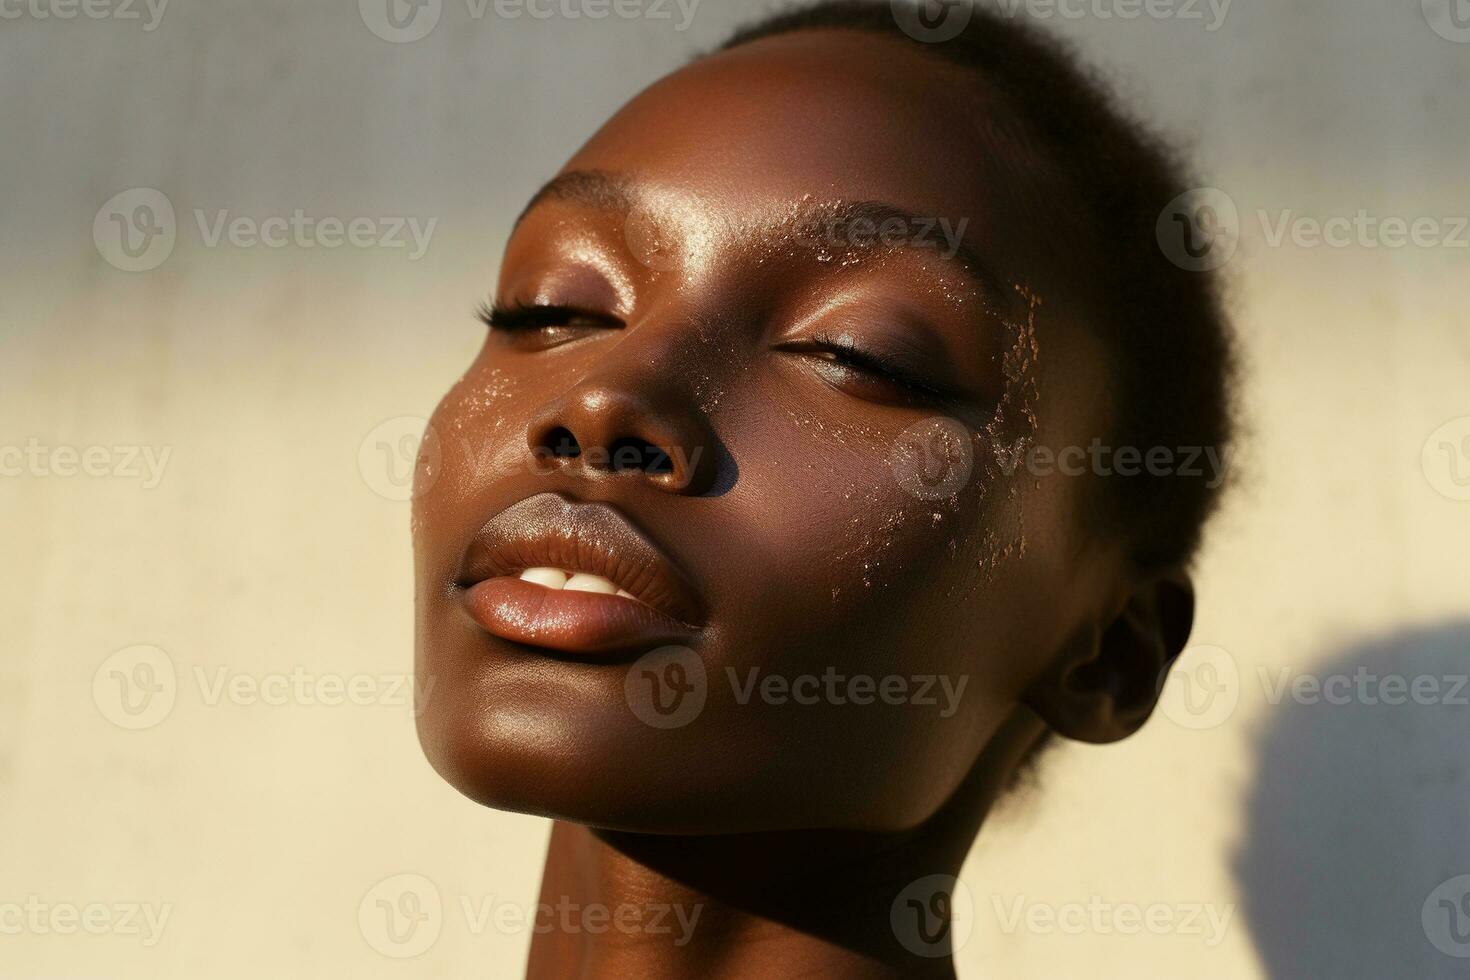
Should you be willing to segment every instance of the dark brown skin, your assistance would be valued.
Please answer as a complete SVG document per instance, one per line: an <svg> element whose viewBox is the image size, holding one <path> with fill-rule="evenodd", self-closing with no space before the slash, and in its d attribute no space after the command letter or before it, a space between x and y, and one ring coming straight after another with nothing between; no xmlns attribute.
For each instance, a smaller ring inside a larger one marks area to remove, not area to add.
<svg viewBox="0 0 1470 980"><path fill-rule="evenodd" d="M1187 637L1192 599L1182 570L1141 574L1126 562L1123 540L1081 519L1088 478L1007 474L994 463L994 444L1087 445L1112 419L1105 355L1087 329L1088 296L1065 258L1066 199L1012 138L1005 107L986 99L972 76L911 46L851 31L814 31L771 38L705 59L658 82L618 113L562 170L569 178L533 202L507 245L496 301L576 307L590 315L537 333L495 333L431 420L438 439L415 504L419 678L435 680L419 722L424 751L443 777L479 803L555 818L541 902L700 906L691 938L553 927L533 938L529 977L947 976L950 957L917 958L896 938L889 909L907 884L930 873L956 875L983 818L1026 750L1046 728L1096 743L1131 735L1152 711L1160 677ZM681 643L696 652L708 676L708 702L692 722L670 730L649 726L630 709L623 684L642 648L592 654L510 642L465 615L464 559L477 530L502 509L544 492L613 506L681 568L702 607ZM967 257L900 245L820 248L791 240L790 214L853 204L881 201L922 216L966 219ZM966 684L952 716L931 705L739 702L727 678L763 675L937 675ZM906 431L938 416L959 421L972 443L974 471L951 495L925 500L896 477L913 445ZM673 473L615 470L592 459L534 459L564 429L585 449L636 439L670 453ZM915 388L850 364L821 347L833 337L895 360L924 383Z"/></svg>

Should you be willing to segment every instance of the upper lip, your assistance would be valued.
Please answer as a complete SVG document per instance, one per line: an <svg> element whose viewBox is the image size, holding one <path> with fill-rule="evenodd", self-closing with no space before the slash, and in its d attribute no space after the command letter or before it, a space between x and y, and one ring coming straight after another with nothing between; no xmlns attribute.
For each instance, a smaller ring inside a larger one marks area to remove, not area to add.
<svg viewBox="0 0 1470 980"><path fill-rule="evenodd" d="M619 511L604 503L573 502L557 494L546 492L527 498L500 511L479 529L467 550L456 584L464 589L486 579L516 574L530 567L550 567L601 575L654 609L690 626L699 623L703 608L695 590L675 564Z"/></svg>

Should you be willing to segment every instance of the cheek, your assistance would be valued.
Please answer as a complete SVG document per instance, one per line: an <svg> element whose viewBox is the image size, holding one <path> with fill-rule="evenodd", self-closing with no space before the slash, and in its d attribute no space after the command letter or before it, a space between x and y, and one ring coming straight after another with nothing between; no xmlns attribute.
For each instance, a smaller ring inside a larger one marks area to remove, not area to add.
<svg viewBox="0 0 1470 980"><path fill-rule="evenodd" d="M740 441L757 446L775 446L779 450L744 453L730 505L742 510L742 526L767 539L771 558L792 573L805 571L804 580L832 606L845 614L874 603L888 605L922 578L926 592L938 589L949 599L962 599L974 592L991 568L1019 550L1019 494L997 469L981 435L952 417L918 415L854 402L841 419L796 409L783 412Z"/></svg>
<svg viewBox="0 0 1470 980"><path fill-rule="evenodd" d="M740 476L724 505L734 509L741 534L731 542L730 567L747 570L732 576L745 615L732 627L770 634L778 650L781 635L806 638L793 657L910 670L968 670L994 625L977 631L977 623L995 614L993 602L1014 592L1005 576L1025 558L1020 513L1025 494L997 468L983 438L956 420L852 403L841 422L800 409L765 414L767 421L739 438L739 443L781 447L779 452L740 452Z"/></svg>
<svg viewBox="0 0 1470 980"><path fill-rule="evenodd" d="M484 351L445 395L428 422L418 456L412 501L411 526L418 604L421 616L436 602L445 583L449 581L465 541L484 520L483 493L500 475L530 465L524 439L525 419L530 410L515 396L525 386L503 369L490 365Z"/></svg>
<svg viewBox="0 0 1470 980"><path fill-rule="evenodd" d="M523 457L526 447L515 435L524 431L524 422L532 407L523 404L524 379L494 363L487 345L466 373L442 399L433 416L432 423L444 445L447 471L462 484L484 470L486 463L504 465L511 449Z"/></svg>
<svg viewBox="0 0 1470 980"><path fill-rule="evenodd" d="M711 666L720 675L733 669L741 679L779 677L786 684L836 671L839 694L860 679L873 691L890 682L900 694L898 703L823 703L804 708L766 705L756 697L727 721L741 732L742 744L763 746L780 759L783 746L804 745L793 781L810 780L813 760L853 760L831 791L856 816L898 826L926 815L954 789L1046 661L1049 599L1057 594L1046 542L1027 535L1035 502L1032 483L1000 470L986 440L960 423L856 406L842 423L823 421L813 413L769 413L769 427L749 430L739 442L782 446L781 454L745 452L739 479L726 500L740 529L723 558L729 612L721 610L722 642Z"/></svg>
<svg viewBox="0 0 1470 980"><path fill-rule="evenodd" d="M483 350L473 365L447 392L430 419L421 448L413 497L415 533L432 533L435 526L454 511L456 501L465 501L499 474L530 465L523 435L531 407L523 403L524 380L493 364L487 350Z"/></svg>

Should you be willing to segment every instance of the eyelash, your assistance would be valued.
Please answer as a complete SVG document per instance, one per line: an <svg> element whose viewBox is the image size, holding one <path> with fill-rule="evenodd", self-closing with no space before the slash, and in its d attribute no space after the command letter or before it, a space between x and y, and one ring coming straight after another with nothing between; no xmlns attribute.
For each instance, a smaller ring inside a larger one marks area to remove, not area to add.
<svg viewBox="0 0 1470 980"><path fill-rule="evenodd" d="M827 334L818 333L809 343L812 349L833 355L835 359L846 366L884 379L923 396L936 398L945 397L947 393L928 382L911 374L879 357L859 349L849 341Z"/></svg>
<svg viewBox="0 0 1470 980"><path fill-rule="evenodd" d="M509 304L482 302L475 311L476 317L492 330L508 333L526 332L557 326L566 326L574 320L589 320L608 327L622 326L620 322L608 316L569 306L514 303Z"/></svg>

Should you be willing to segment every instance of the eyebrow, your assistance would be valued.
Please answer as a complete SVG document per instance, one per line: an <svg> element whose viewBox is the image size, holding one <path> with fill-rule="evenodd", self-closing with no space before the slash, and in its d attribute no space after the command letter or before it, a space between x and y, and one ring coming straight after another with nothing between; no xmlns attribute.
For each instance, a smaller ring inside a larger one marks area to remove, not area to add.
<svg viewBox="0 0 1470 980"><path fill-rule="evenodd" d="M602 211L629 212L637 194L635 181L624 175L595 170L566 171L546 183L532 197L513 224L513 230L538 206L549 200L569 201ZM794 214L793 221L799 228L819 219L829 232L851 228L856 221L869 221L880 230L886 222L899 221L907 228L919 226L927 228L924 239L928 245L909 239L898 242L900 246L920 251L927 250L937 245L927 234L940 227L940 218L927 216L888 202L864 201L829 204L805 204ZM953 244L953 258L991 301L1009 306L1011 292L1004 288L1004 281L980 252L963 239ZM952 224L943 230L946 237L953 228Z"/></svg>
<svg viewBox="0 0 1470 980"><path fill-rule="evenodd" d="M536 192L514 221L513 228L519 225L531 211L544 202L551 200L565 200L583 204L599 210L618 211L631 210L633 196L631 192L632 181L626 177L602 171L570 171L554 177Z"/></svg>

